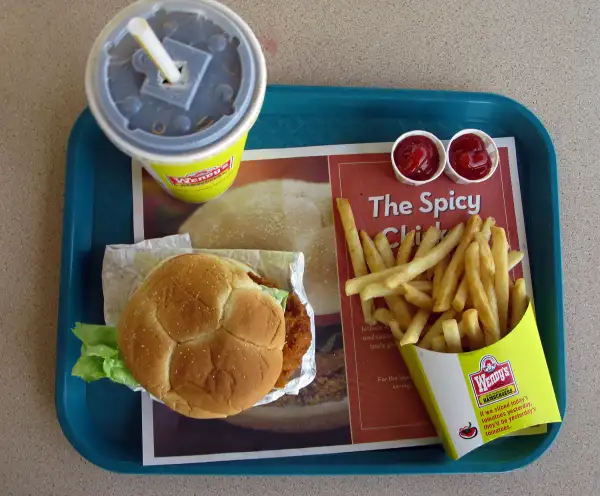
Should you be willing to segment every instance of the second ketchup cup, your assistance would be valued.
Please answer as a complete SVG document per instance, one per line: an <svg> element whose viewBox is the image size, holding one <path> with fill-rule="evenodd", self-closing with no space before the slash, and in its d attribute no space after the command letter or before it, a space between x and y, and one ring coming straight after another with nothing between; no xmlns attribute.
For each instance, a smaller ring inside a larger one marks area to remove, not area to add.
<svg viewBox="0 0 600 496"><path fill-rule="evenodd" d="M447 160L445 174L453 181L458 184L473 184L485 181L493 175L499 165L499 152L494 140L485 132L475 129L466 129L457 133L450 139L447 149Z"/></svg>

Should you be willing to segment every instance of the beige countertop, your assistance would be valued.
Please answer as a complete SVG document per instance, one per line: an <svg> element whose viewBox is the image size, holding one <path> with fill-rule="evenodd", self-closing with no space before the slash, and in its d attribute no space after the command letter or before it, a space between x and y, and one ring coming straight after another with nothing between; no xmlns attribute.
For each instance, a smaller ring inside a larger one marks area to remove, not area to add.
<svg viewBox="0 0 600 496"><path fill-rule="evenodd" d="M66 144L70 128L85 105L83 82L85 60L96 34L127 0L22 0L3 3L0 13L0 58L3 70L0 85L0 154L2 178L0 182L0 282L0 494L170 494L241 495L374 494L471 494L593 494L600 485L600 448L594 434L600 429L600 416L596 392L600 387L598 311L600 236L594 220L599 211L600 157L600 5L597 1L531 0L488 1L340 0L236 0L227 2L246 19L266 44L270 83L378 86L490 91L506 94L529 106L547 126L558 152L561 196L569 393L568 418L556 443L541 460L515 474L500 476L321 478L155 478L112 475L83 460L62 435L54 410L53 390L62 211Z"/></svg>

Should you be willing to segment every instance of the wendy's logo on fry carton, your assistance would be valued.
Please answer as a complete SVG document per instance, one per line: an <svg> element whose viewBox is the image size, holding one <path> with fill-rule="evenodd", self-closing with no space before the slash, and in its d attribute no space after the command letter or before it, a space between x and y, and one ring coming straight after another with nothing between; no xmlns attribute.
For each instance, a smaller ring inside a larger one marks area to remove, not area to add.
<svg viewBox="0 0 600 496"><path fill-rule="evenodd" d="M516 381L509 360L500 363L491 355L486 355L480 361L480 367L479 371L469 374L470 381L477 403L480 408L505 399L518 394L519 393Z"/></svg>
<svg viewBox="0 0 600 496"><path fill-rule="evenodd" d="M182 177L178 176L173 176L167 175L168 181L174 186L194 186L209 182L222 175L233 168L234 162L234 158L232 155L224 164L213 167L188 174Z"/></svg>
<svg viewBox="0 0 600 496"><path fill-rule="evenodd" d="M481 370L487 373L488 374L492 374L490 373L494 372L497 367L497 362L494 357L489 356L486 356L482 361Z"/></svg>

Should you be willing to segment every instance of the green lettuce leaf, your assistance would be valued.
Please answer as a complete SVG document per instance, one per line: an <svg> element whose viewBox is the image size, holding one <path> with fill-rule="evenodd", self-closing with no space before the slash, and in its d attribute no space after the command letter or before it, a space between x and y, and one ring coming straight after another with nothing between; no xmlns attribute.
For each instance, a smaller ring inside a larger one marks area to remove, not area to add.
<svg viewBox="0 0 600 496"><path fill-rule="evenodd" d="M79 377L88 383L99 379L106 378L116 383L135 388L139 385L125 365L118 348L117 337L117 328L99 325L76 323L73 333L82 341L81 355L72 370L72 375Z"/></svg>
<svg viewBox="0 0 600 496"><path fill-rule="evenodd" d="M92 356L81 356L72 369L72 375L79 377L88 382L94 381L106 377L103 368L103 359Z"/></svg>
<svg viewBox="0 0 600 496"><path fill-rule="evenodd" d="M270 295L277 300L277 301L282 307L285 312L287 299L289 295L289 291L282 290L277 288L273 288L261 285L262 291Z"/></svg>
<svg viewBox="0 0 600 496"><path fill-rule="evenodd" d="M82 356L90 356L99 357L104 359L108 359L117 357L119 353L117 349L102 344L92 345L87 345L84 343L81 350Z"/></svg>
<svg viewBox="0 0 600 496"><path fill-rule="evenodd" d="M117 328L101 325L76 323L73 333L86 345L104 345L114 349L118 349L117 336Z"/></svg>
<svg viewBox="0 0 600 496"><path fill-rule="evenodd" d="M107 377L114 382L127 386L133 389L139 386L139 384L124 364L123 360L120 358L113 358L103 360L103 369Z"/></svg>

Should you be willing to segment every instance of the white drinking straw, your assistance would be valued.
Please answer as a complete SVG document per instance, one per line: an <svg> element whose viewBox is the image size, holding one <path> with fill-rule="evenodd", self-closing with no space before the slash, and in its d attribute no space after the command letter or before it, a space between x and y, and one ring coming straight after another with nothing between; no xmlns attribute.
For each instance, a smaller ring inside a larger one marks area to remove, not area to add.
<svg viewBox="0 0 600 496"><path fill-rule="evenodd" d="M148 23L145 18L137 17L131 19L128 23L127 28L129 32L137 41L164 76L167 81L172 84L177 83L181 77L181 73Z"/></svg>

